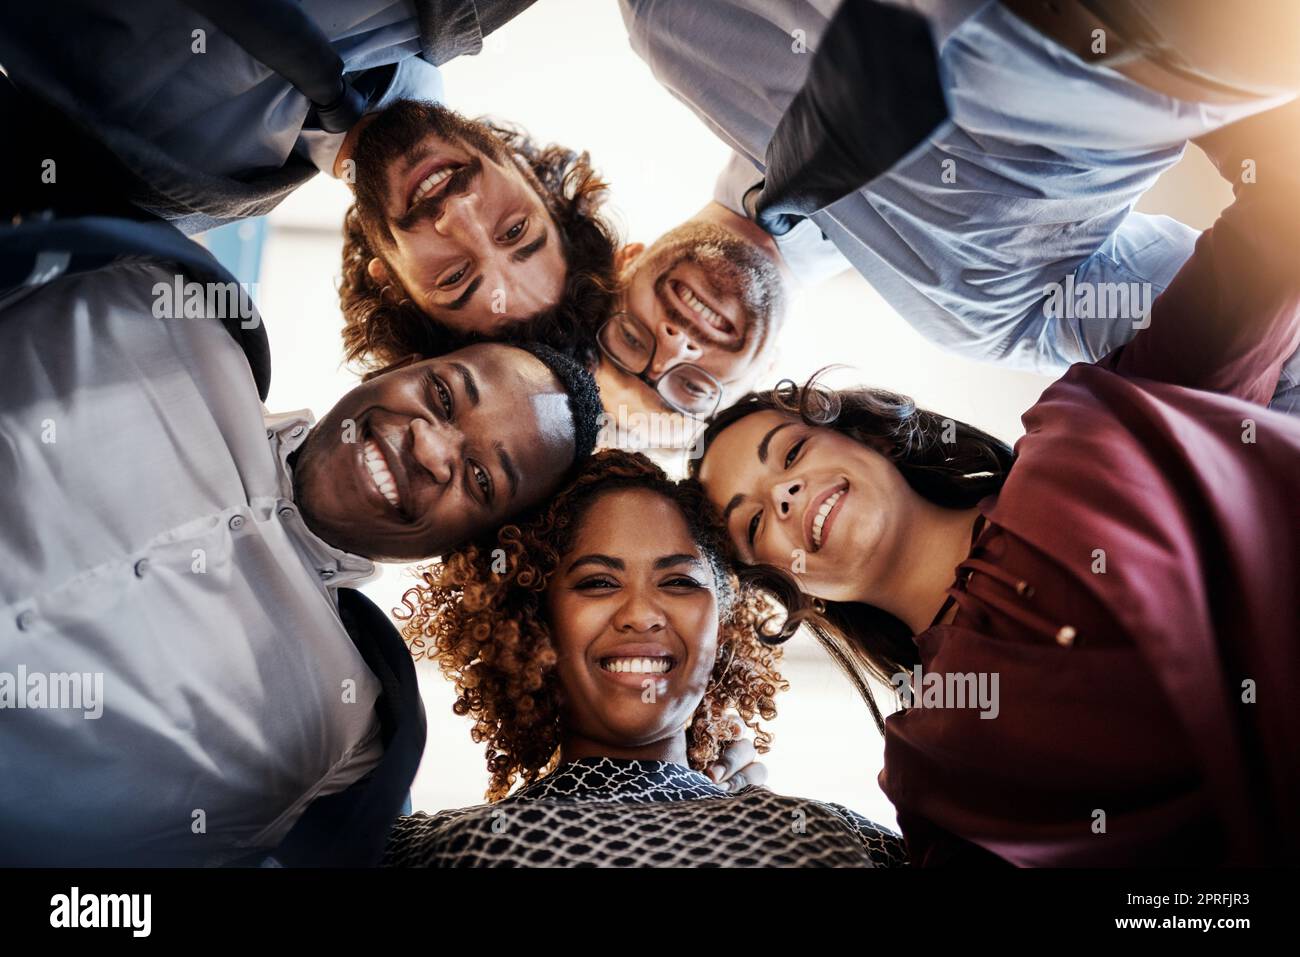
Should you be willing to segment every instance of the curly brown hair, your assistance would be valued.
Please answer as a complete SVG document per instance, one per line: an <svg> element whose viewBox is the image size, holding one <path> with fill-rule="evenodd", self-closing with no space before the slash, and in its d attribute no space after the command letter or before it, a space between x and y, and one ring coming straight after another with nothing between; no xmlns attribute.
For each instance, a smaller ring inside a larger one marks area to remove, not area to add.
<svg viewBox="0 0 1300 957"><path fill-rule="evenodd" d="M701 770L715 763L724 745L736 737L736 724L726 716L733 709L753 732L759 752L768 751L773 736L759 725L776 717L774 696L789 686L779 672L780 646L763 641L762 625L773 609L761 592L741 585L731 571L727 538L701 487L693 481L673 482L643 454L608 449L590 458L573 483L525 522L503 526L494 536L464 547L419 571L421 582L406 593L395 615L404 622L402 633L416 659L433 659L458 690L453 712L474 718L473 740L485 743L490 782L486 795L489 802L504 798L516 783L530 784L554 768L560 755L562 691L556 671L557 655L545 612L545 590L593 503L605 493L631 488L650 490L678 506L693 538L713 570L718 589L720 624L717 658L704 695L686 731L689 765Z"/></svg>
<svg viewBox="0 0 1300 957"><path fill-rule="evenodd" d="M539 147L521 127L481 119L461 122L481 126L481 139L475 139L492 154L514 158L554 219L568 270L559 302L552 308L509 328L506 338L544 343L592 369L597 359L596 332L613 307L616 289L615 256L620 243L616 227L601 211L608 195L608 185L591 165L589 154L553 144ZM442 355L488 337L460 333L437 322L418 308L398 283L378 283L369 273L369 263L375 256L382 224L374 223L358 208L366 205L363 197L348 208L343 222L344 240L339 298L344 320L342 335L346 359L364 371L382 368L414 354L427 358Z"/></svg>

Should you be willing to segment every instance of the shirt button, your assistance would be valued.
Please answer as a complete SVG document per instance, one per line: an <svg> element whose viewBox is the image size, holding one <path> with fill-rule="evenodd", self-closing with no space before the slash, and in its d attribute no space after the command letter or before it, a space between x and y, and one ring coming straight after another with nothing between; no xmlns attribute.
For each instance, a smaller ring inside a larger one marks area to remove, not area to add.
<svg viewBox="0 0 1300 957"><path fill-rule="evenodd" d="M332 579L336 573L334 569L325 568L320 570L319 574L322 579L327 580Z"/></svg>
<svg viewBox="0 0 1300 957"><path fill-rule="evenodd" d="M229 519L228 526L231 530L236 531L242 528L245 519L239 515L234 515Z"/></svg>
<svg viewBox="0 0 1300 957"><path fill-rule="evenodd" d="M1066 625L1060 628L1056 634L1055 639L1058 644L1064 647L1068 647L1072 645L1076 637L1077 633L1074 627Z"/></svg>
<svg viewBox="0 0 1300 957"><path fill-rule="evenodd" d="M143 578L145 575L149 567L149 560L146 558L142 558L135 563L134 568L134 573L137 578Z"/></svg>
<svg viewBox="0 0 1300 957"><path fill-rule="evenodd" d="M304 433L305 429L303 425L298 425L293 428L290 433L290 438L298 438Z"/></svg>
<svg viewBox="0 0 1300 957"><path fill-rule="evenodd" d="M22 612L17 616L16 623L18 629L24 631L29 630L34 626L36 618L35 612L29 609Z"/></svg>
<svg viewBox="0 0 1300 957"><path fill-rule="evenodd" d="M294 514L294 509L290 506L284 506L278 509L279 516L284 519L287 519Z"/></svg>
<svg viewBox="0 0 1300 957"><path fill-rule="evenodd" d="M1017 582L1016 587L1017 594L1023 597L1032 598L1034 594L1034 587L1027 582L1022 580Z"/></svg>

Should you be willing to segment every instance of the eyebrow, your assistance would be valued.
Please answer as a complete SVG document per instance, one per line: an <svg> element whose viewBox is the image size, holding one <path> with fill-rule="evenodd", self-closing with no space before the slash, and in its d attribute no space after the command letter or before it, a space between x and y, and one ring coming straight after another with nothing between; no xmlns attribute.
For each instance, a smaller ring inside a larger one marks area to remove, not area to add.
<svg viewBox="0 0 1300 957"><path fill-rule="evenodd" d="M624 570L626 566L622 560L611 556L597 553L593 553L580 557L570 564L568 571L571 572L580 566L590 564L617 570ZM654 562L653 569L659 570L683 564L689 564L702 567L704 563L698 556L687 553L678 553L659 558Z"/></svg>
<svg viewBox="0 0 1300 957"><path fill-rule="evenodd" d="M686 553L679 553L677 554L669 555L656 560L653 566L655 570L659 570L670 567L683 564L689 564L702 567L703 563L698 556Z"/></svg>
<svg viewBox="0 0 1300 957"><path fill-rule="evenodd" d="M539 238L528 245L513 253L511 257L512 261L516 263L523 263L540 250L545 247L548 239L549 231L544 230L542 234Z"/></svg>
<svg viewBox="0 0 1300 957"><path fill-rule="evenodd" d="M495 446L501 466L507 477L510 487L511 498L517 497L520 483L520 474L513 461L504 447L503 443L499 442Z"/></svg>
<svg viewBox="0 0 1300 957"><path fill-rule="evenodd" d="M484 278L481 275L471 282L464 292L456 299L441 307L449 310L456 311L463 309L471 298L481 286Z"/></svg>
<svg viewBox="0 0 1300 957"><path fill-rule="evenodd" d="M568 571L571 572L581 565L592 564L617 570L623 570L626 566L621 560L604 554L593 553L580 557L570 564Z"/></svg>
<svg viewBox="0 0 1300 957"><path fill-rule="evenodd" d="M761 463L766 464L771 440L781 430L792 425L792 423L782 423L769 430L760 442L757 448L758 459ZM722 522L725 528L728 524L732 513L744 500L743 494L737 493L729 500L722 513Z"/></svg>
<svg viewBox="0 0 1300 957"><path fill-rule="evenodd" d="M480 395L476 380L469 368L459 362L452 362L451 365L457 372L461 378L464 389L470 401L471 405L478 406L480 399Z"/></svg>
<svg viewBox="0 0 1300 957"><path fill-rule="evenodd" d="M770 442L775 435L783 429L790 427L792 423L782 423L769 430L757 446L757 453L760 463L766 464Z"/></svg>

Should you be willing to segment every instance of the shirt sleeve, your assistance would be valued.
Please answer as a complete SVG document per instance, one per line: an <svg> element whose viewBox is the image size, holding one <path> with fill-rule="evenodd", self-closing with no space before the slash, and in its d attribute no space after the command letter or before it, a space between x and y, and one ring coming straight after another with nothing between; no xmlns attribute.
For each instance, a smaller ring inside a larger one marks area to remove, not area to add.
<svg viewBox="0 0 1300 957"><path fill-rule="evenodd" d="M1235 180L1236 200L1198 240L1192 255L1152 307L1148 326L1097 364L1123 375L1159 380L1267 404L1276 389L1283 366L1300 342L1300 105L1299 101L1268 114L1260 123L1245 123L1235 136L1218 142L1215 159L1223 173Z"/></svg>
<svg viewBox="0 0 1300 957"><path fill-rule="evenodd" d="M787 233L774 239L793 280L801 287L814 286L854 267L812 219L803 219ZM734 151L715 183L714 200L737 215L746 216L743 201L748 191L763 182L764 174L749 157Z"/></svg>
<svg viewBox="0 0 1300 957"><path fill-rule="evenodd" d="M1201 232L1167 216L1130 212L1117 229L1074 273L1074 288L1101 290L1119 288L1129 290L1127 308L1101 309L1101 315L1079 316L1054 316L1043 326L1052 362L1062 369L1076 362L1094 362L1131 340L1147 318L1145 313L1155 297L1163 293L1191 255ZM1140 291L1144 286L1152 291L1144 304Z"/></svg>
<svg viewBox="0 0 1300 957"><path fill-rule="evenodd" d="M370 106L367 112L376 112L401 99L409 99L439 103L444 100L444 85L439 68L419 57L407 57L397 63L393 77L383 95ZM317 129L303 129L295 148L323 172L333 177L334 164L346 133L330 133Z"/></svg>

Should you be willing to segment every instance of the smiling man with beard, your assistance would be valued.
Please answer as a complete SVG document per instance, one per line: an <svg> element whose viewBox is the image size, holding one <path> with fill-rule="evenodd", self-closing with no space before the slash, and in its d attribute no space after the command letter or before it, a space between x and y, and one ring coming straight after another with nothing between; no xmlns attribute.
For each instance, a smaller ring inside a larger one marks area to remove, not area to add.
<svg viewBox="0 0 1300 957"><path fill-rule="evenodd" d="M742 394L772 367L774 343L786 317L788 271L772 237L752 222L714 201L688 220L659 237L649 248L637 242L621 248L618 257L620 293L615 313L601 328L597 339L602 354L596 373L607 413L605 443L637 447L668 447L688 444L694 423L710 417L726 400ZM667 417L668 426L639 437L631 432L649 416ZM608 434L613 425L619 434Z"/></svg>
<svg viewBox="0 0 1300 957"><path fill-rule="evenodd" d="M556 145L540 147L524 131L466 118L437 103L406 100L364 120L346 139L335 162L335 174L355 181L356 202L346 215L340 302L346 323L343 335L348 358L366 365L383 365L411 352L430 357L475 340L509 337L543 341L587 363L594 357L594 331L609 310L614 279L615 231L599 214L607 189L586 156Z"/></svg>

